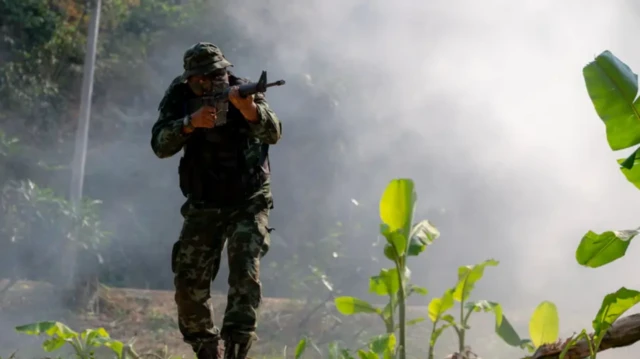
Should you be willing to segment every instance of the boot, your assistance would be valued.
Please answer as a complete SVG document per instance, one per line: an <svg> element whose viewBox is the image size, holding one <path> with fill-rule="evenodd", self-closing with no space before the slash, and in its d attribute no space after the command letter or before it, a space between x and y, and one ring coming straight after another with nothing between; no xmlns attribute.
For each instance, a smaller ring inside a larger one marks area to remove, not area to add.
<svg viewBox="0 0 640 359"><path fill-rule="evenodd" d="M193 349L196 355L197 359L223 359L222 349L217 340L215 341L205 342L198 345L197 347L193 345Z"/></svg>
<svg viewBox="0 0 640 359"><path fill-rule="evenodd" d="M252 339L244 343L239 343L229 340L225 341L225 342L225 348L224 359L248 359L247 355L252 345Z"/></svg>

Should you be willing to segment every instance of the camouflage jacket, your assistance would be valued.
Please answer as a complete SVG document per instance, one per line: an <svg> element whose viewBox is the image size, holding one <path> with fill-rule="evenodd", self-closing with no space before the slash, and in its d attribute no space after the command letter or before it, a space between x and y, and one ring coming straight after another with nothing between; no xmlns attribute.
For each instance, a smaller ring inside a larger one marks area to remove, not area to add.
<svg viewBox="0 0 640 359"><path fill-rule="evenodd" d="M189 95L193 96L187 84L181 81L181 77L176 77L166 91L158 107L159 116L152 128L151 146L156 156L160 158L166 158L171 157L180 151L192 134L186 134L182 132L183 121L185 116L185 100ZM281 139L282 125L275 112L271 109L266 100L264 94L255 94L254 99L258 112L258 121L252 122L247 121L250 132L249 136L253 137L259 143L270 145L274 145ZM255 195L262 194L271 202L270 181L268 180ZM259 156L260 146L254 146L244 155L248 158L255 158ZM234 85L248 82L247 79L238 78L230 74L230 84ZM230 107L234 105L229 103Z"/></svg>

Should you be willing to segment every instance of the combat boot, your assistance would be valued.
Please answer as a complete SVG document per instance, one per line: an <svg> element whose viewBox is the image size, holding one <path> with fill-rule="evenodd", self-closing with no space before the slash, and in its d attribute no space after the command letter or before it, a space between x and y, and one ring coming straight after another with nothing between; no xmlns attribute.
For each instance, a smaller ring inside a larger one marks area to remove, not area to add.
<svg viewBox="0 0 640 359"><path fill-rule="evenodd" d="M224 359L249 359L247 355L252 345L253 339L243 343L239 343L232 340L225 340L225 348Z"/></svg>
<svg viewBox="0 0 640 359"><path fill-rule="evenodd" d="M193 349L196 355L197 359L223 359L222 347L220 346L219 341L210 341L198 344L197 348L194 344Z"/></svg>

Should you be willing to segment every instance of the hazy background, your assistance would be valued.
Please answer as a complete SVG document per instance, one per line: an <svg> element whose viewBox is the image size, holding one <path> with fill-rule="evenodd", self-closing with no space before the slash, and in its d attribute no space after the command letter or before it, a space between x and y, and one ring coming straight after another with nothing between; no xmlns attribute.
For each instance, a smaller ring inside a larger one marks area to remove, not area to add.
<svg viewBox="0 0 640 359"><path fill-rule="evenodd" d="M119 263L122 268L136 264L126 281L145 284L151 288L172 289L168 255L182 225L178 210L183 200L177 186L177 157L159 161L148 146L158 103L168 83L182 71L182 53L193 43L206 40L220 45L239 75L256 80L262 70L268 70L270 80L286 79L286 86L268 90L267 99L283 123L283 139L271 149L275 208L272 213L273 245L264 262L265 294L281 297L291 278L278 276L270 263L309 251L307 244L325 238L326 227L338 221L361 224L358 235L342 236L335 247L353 256L376 241L378 199L389 179L408 176L416 182L419 198L417 218L430 218L443 234L425 255L410 262L414 282L428 287L433 297L455 283L457 267L495 257L501 266L487 269L476 296L504 303L508 315L526 318L542 299L558 304L563 336L589 326L603 296L621 287L640 288L635 261L639 250L632 244L626 258L599 269L581 268L575 261L575 249L586 230L630 229L637 226L637 191L621 174L615 161L625 155L612 153L607 145L604 127L587 96L581 69L601 51L609 49L634 69L640 68L640 52L633 48L640 7L631 1L549 0L422 1L366 1L310 0L305 2L240 0L227 4L217 4L187 31L172 32L147 55L148 87L135 92L113 85L109 87L120 101L120 109L141 120L106 138L92 136L87 164L86 195L105 200L105 223L117 232L115 253L127 253ZM354 295L366 295L368 276L376 274L380 267L368 254L381 252L376 246L361 257L339 263L341 273L357 273L341 286ZM97 106L94 118L115 116L110 108ZM226 267L214 286L226 291ZM616 351L616 358L640 354L637 350ZM68 178L62 175L56 180L63 189ZM158 241L136 242L143 234Z"/></svg>

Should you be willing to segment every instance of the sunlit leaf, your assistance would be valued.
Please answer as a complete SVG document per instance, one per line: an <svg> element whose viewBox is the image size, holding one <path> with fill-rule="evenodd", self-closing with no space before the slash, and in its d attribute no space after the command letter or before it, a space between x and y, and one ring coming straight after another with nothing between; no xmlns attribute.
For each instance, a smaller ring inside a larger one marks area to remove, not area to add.
<svg viewBox="0 0 640 359"><path fill-rule="evenodd" d="M612 150L618 150L625 149L640 143L640 107L636 99L638 91L638 77L629 67L609 51L604 51L583 68L583 74L588 94L598 115L605 124L608 143Z"/></svg>
<svg viewBox="0 0 640 359"><path fill-rule="evenodd" d="M559 334L559 318L557 309L554 303L548 301L544 301L538 305L531 318L529 324L529 331L531 339L535 347L555 342L558 338Z"/></svg>
<svg viewBox="0 0 640 359"><path fill-rule="evenodd" d="M298 343L296 347L295 354L295 359L297 359L301 358L302 354L305 352L307 344L307 338L302 338Z"/></svg>
<svg viewBox="0 0 640 359"><path fill-rule="evenodd" d="M411 256L416 256L423 252L432 242L440 236L440 231L427 220L423 220L414 226L411 231L409 243L409 248L407 254Z"/></svg>
<svg viewBox="0 0 640 359"><path fill-rule="evenodd" d="M596 268L612 262L624 256L631 241L634 237L638 235L638 230L622 230L618 231L608 231L598 234L590 231L584 235L576 251L576 259L579 264L587 267Z"/></svg>
<svg viewBox="0 0 640 359"><path fill-rule="evenodd" d="M617 292L606 295L598 312L593 322L593 326L596 336L600 336L604 334L621 315L634 306L640 301L640 292L622 287Z"/></svg>
<svg viewBox="0 0 640 359"><path fill-rule="evenodd" d="M381 313L381 310L375 307L369 303L363 300L353 297L345 296L335 298L335 304L337 309L341 314L346 315L351 315L359 313Z"/></svg>
<svg viewBox="0 0 640 359"><path fill-rule="evenodd" d="M414 187L414 182L410 179L393 179L387 186L381 198L379 206L380 216L382 222L386 227L383 234L389 239L388 234L399 233L405 239L403 240L408 241L413 218L413 214L417 197ZM399 253L402 255L407 246L405 241L404 250Z"/></svg>
<svg viewBox="0 0 640 359"><path fill-rule="evenodd" d="M428 306L428 315L431 321L435 322L440 319L443 314L453 307L454 303L453 294L455 289L451 288L444 293L442 297L432 299Z"/></svg>
<svg viewBox="0 0 640 359"><path fill-rule="evenodd" d="M490 259L478 264L458 267L458 281L453 296L454 300L459 302L468 300L469 297L477 281L481 279L484 273L485 268L489 266L497 266L500 262Z"/></svg>

